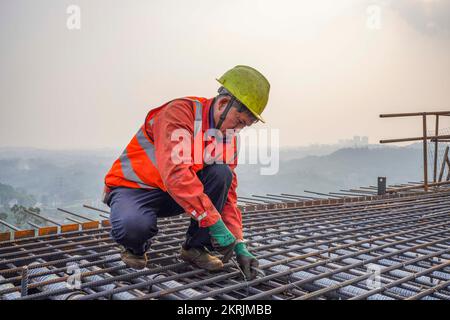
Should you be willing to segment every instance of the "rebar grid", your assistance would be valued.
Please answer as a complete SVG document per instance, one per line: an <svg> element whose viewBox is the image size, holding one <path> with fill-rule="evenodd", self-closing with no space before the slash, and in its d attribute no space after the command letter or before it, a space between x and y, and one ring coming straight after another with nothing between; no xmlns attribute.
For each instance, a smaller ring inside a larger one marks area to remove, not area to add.
<svg viewBox="0 0 450 320"><path fill-rule="evenodd" d="M211 273L197 269L178 259L179 248L190 220L186 215L158 220L160 232L153 240L149 254L151 263L144 270L138 271L128 268L120 259L120 249L109 236L110 227L0 242L0 299L7 299L204 299L383 299L450 299L450 190L443 190L430 193L394 198L290 208L266 209L243 213L244 232L249 249L257 256L260 263L257 279L247 282L233 261L226 264L223 272ZM70 263L76 263L81 282L78 288L68 288L67 283L72 275Z"/></svg>

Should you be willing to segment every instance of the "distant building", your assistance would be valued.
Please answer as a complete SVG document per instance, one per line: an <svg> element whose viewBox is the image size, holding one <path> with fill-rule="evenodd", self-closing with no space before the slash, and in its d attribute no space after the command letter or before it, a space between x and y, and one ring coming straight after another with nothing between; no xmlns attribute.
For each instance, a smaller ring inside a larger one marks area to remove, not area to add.
<svg viewBox="0 0 450 320"><path fill-rule="evenodd" d="M354 136L353 139L342 139L338 140L338 144L340 147L353 148L358 148L367 147L369 143L368 141L368 137L366 136Z"/></svg>

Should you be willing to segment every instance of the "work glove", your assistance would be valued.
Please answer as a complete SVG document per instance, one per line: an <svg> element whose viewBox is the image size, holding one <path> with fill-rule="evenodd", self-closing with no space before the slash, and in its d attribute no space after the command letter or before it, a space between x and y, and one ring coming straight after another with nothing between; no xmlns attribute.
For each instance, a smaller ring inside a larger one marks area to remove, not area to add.
<svg viewBox="0 0 450 320"><path fill-rule="evenodd" d="M236 243L236 239L234 236L224 224L222 219L220 219L213 225L208 227L211 238L211 242L214 249L223 255L222 261L225 263L231 258Z"/></svg>
<svg viewBox="0 0 450 320"><path fill-rule="evenodd" d="M255 256L248 251L246 246L244 242L238 242L235 247L234 250L236 254L237 260L238 263L245 276L246 280L252 280L256 278L257 273L256 268L258 268L259 264Z"/></svg>

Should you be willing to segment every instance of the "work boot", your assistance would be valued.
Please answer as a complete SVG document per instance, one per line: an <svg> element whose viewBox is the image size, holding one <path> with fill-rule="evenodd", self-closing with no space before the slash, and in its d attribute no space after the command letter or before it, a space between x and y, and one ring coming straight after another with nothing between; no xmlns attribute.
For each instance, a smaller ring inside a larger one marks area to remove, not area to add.
<svg viewBox="0 0 450 320"><path fill-rule="evenodd" d="M144 269L147 265L148 260L146 254L140 255L136 255L129 250L124 248L122 248L122 250L120 254L122 260L128 267L139 270Z"/></svg>
<svg viewBox="0 0 450 320"><path fill-rule="evenodd" d="M209 271L217 271L223 269L223 265L222 261L218 258L210 254L204 250L197 248L186 249L182 246L180 254L180 258L185 261L190 263L195 266Z"/></svg>

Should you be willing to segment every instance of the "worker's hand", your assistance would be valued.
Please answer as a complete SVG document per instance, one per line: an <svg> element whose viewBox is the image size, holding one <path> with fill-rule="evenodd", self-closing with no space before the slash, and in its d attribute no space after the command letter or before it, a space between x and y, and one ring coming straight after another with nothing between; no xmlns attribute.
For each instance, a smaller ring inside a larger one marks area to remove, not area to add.
<svg viewBox="0 0 450 320"><path fill-rule="evenodd" d="M246 246L244 242L238 242L236 245L234 250L236 254L239 265L245 276L246 280L252 280L256 278L257 273L256 269L259 265L258 261L255 256L248 251Z"/></svg>
<svg viewBox="0 0 450 320"><path fill-rule="evenodd" d="M234 236L224 224L222 219L220 219L213 225L208 227L211 238L211 242L214 249L223 255L222 261L225 263L231 258L236 243L236 239Z"/></svg>

